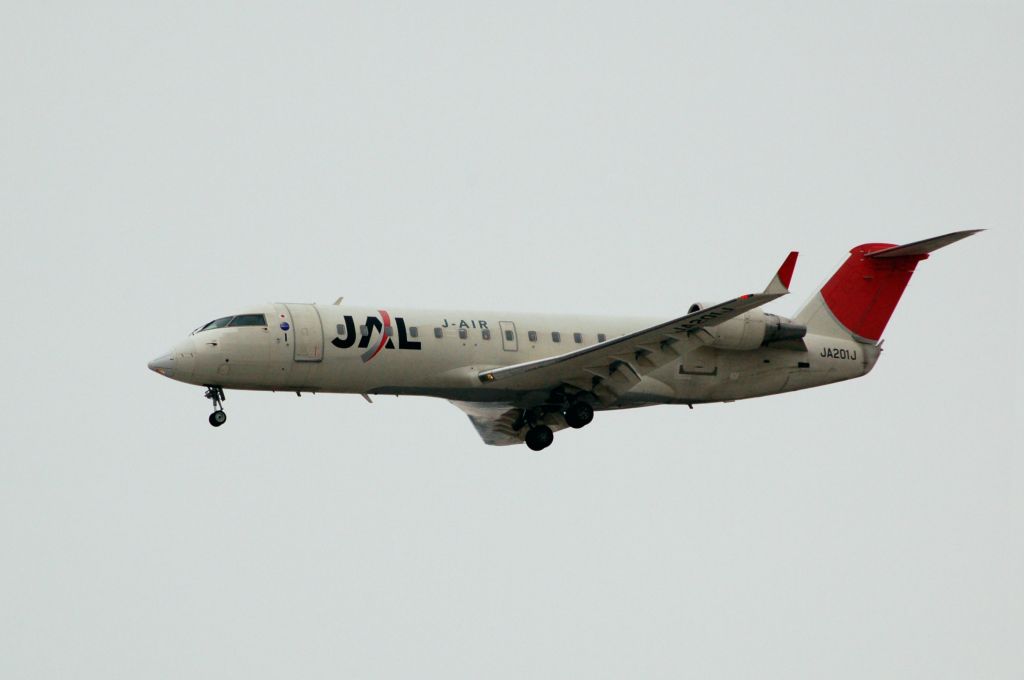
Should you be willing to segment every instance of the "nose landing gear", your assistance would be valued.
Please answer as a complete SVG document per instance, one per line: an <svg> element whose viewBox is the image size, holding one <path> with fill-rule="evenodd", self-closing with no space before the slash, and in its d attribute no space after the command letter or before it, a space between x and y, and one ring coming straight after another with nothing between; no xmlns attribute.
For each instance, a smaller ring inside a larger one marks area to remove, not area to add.
<svg viewBox="0 0 1024 680"><path fill-rule="evenodd" d="M222 402L227 401L222 388L218 386L208 386L204 397L213 401L214 410L209 417L209 423L214 427L218 427L222 425L226 422L227 418L222 406Z"/></svg>

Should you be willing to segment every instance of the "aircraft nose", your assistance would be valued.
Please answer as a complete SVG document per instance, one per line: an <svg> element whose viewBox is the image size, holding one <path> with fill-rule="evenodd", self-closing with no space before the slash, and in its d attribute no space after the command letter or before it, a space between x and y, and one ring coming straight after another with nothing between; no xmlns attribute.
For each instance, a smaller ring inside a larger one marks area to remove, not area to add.
<svg viewBox="0 0 1024 680"><path fill-rule="evenodd" d="M163 376L179 381L188 382L192 379L195 368L196 360L194 344L191 339L186 339L171 348L170 352L147 363L149 369Z"/></svg>
<svg viewBox="0 0 1024 680"><path fill-rule="evenodd" d="M149 369L162 375L171 378L174 374L174 356L171 354L165 354L151 361L147 364Z"/></svg>

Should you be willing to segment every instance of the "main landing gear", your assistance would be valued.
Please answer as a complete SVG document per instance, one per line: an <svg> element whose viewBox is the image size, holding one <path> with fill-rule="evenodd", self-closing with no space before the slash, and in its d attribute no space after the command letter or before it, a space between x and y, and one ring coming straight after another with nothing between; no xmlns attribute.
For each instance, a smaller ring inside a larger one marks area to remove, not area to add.
<svg viewBox="0 0 1024 680"><path fill-rule="evenodd" d="M594 419L594 409L589 403L582 401L574 401L565 409L564 416L567 424L574 429L579 429L589 424Z"/></svg>
<svg viewBox="0 0 1024 680"><path fill-rule="evenodd" d="M518 427L530 425L524 438L526 444L532 451L540 451L553 444L553 433L550 427L541 422L546 412L561 411L566 423L574 429L579 429L589 424L594 419L594 409L590 403L580 400L572 400L562 409L556 407L539 407L525 411Z"/></svg>
<svg viewBox="0 0 1024 680"><path fill-rule="evenodd" d="M554 436L552 430L547 426L542 424L536 425L530 428L525 436L525 442L530 449L534 451L539 451L545 449L553 443Z"/></svg>
<svg viewBox="0 0 1024 680"><path fill-rule="evenodd" d="M222 388L218 386L208 386L204 397L213 401L214 410L209 417L209 423L214 427L218 427L222 425L226 422L227 418L222 406L222 402L227 401Z"/></svg>

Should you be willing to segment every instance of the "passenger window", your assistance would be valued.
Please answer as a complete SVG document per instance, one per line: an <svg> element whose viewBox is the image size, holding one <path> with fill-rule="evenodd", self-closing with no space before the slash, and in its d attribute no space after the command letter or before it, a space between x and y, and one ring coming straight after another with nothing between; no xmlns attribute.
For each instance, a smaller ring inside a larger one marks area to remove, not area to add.
<svg viewBox="0 0 1024 680"><path fill-rule="evenodd" d="M528 338L530 342L536 342L538 337L537 333L538 332L530 330L532 331L528 331Z"/></svg>
<svg viewBox="0 0 1024 680"><path fill-rule="evenodd" d="M410 327L409 327L408 331L409 333L409 337L414 338L418 338L418 327L414 326Z"/></svg>
<svg viewBox="0 0 1024 680"><path fill-rule="evenodd" d="M364 324L360 326L360 335L363 337L368 337L369 335L369 330L368 326Z"/></svg>
<svg viewBox="0 0 1024 680"><path fill-rule="evenodd" d="M505 339L508 341L513 341L514 339L514 332L511 330L505 330Z"/></svg>
<svg viewBox="0 0 1024 680"><path fill-rule="evenodd" d="M461 327L458 331L458 335L460 339L465 339L468 337L468 333L467 329Z"/></svg>
<svg viewBox="0 0 1024 680"><path fill-rule="evenodd" d="M598 342L605 342L606 340L606 334L602 333L598 333L597 336Z"/></svg>
<svg viewBox="0 0 1024 680"><path fill-rule="evenodd" d="M555 331L551 333L552 337L552 341L558 344L561 340L561 336L560 332Z"/></svg>
<svg viewBox="0 0 1024 680"><path fill-rule="evenodd" d="M434 330L434 334L435 338L441 339L443 336L443 332L441 328L439 327L435 327Z"/></svg>
<svg viewBox="0 0 1024 680"><path fill-rule="evenodd" d="M346 339L347 333L347 328L345 324L338 324L336 327L337 336L342 340Z"/></svg>
<svg viewBox="0 0 1024 680"><path fill-rule="evenodd" d="M482 338L485 340L490 340L491 338L491 333L489 329L482 329Z"/></svg>
<svg viewBox="0 0 1024 680"><path fill-rule="evenodd" d="M574 340L577 344L581 344L583 341L583 337L582 333L576 332L573 333Z"/></svg>

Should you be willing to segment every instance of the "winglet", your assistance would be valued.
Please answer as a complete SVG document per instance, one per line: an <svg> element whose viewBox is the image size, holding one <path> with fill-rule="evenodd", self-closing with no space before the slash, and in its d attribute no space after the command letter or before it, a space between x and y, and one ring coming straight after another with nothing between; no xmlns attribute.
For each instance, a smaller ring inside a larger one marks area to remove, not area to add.
<svg viewBox="0 0 1024 680"><path fill-rule="evenodd" d="M789 287L795 267L798 256L798 251L793 251L788 255L775 275L764 291L765 294L778 295L786 295L789 291Z"/></svg>

